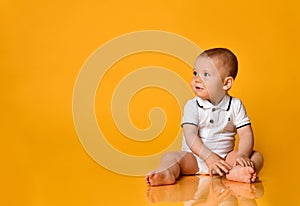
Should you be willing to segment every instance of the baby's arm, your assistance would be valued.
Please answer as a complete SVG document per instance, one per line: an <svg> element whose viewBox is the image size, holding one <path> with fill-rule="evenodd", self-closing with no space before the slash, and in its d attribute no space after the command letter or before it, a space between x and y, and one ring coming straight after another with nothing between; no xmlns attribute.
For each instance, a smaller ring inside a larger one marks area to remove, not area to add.
<svg viewBox="0 0 300 206"><path fill-rule="evenodd" d="M239 137L239 141L238 148L237 157L235 161L235 165L248 166L254 167L253 164L250 159L251 154L253 150L254 142L253 132L252 129L251 125L247 125L247 126L242 127L237 130L237 133Z"/></svg>
<svg viewBox="0 0 300 206"><path fill-rule="evenodd" d="M224 173L228 173L231 168L231 166L217 155L217 154L213 153L210 149L205 146L198 135L198 128L196 125L190 124L185 124L181 127L183 127L183 131L186 142L192 151L194 153L205 161L208 165L210 174L211 174L214 169L221 177Z"/></svg>

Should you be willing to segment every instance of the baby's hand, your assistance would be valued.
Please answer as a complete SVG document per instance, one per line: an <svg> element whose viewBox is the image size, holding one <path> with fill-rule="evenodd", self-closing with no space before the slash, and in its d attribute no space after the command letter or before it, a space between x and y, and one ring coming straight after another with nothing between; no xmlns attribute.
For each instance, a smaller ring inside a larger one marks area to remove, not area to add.
<svg viewBox="0 0 300 206"><path fill-rule="evenodd" d="M205 160L209 168L210 175L212 176L212 174L214 170L221 176L228 173L231 168L231 167L227 162L220 158L217 154L213 153Z"/></svg>
<svg viewBox="0 0 300 206"><path fill-rule="evenodd" d="M248 156L244 155L238 155L236 159L235 160L234 165L239 165L245 167L249 166L253 168L254 168L254 164L253 163Z"/></svg>

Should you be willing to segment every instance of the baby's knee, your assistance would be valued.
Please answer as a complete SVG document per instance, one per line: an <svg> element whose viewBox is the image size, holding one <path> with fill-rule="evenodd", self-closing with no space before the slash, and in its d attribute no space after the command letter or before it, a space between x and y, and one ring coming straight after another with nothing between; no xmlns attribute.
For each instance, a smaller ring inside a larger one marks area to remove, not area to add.
<svg viewBox="0 0 300 206"><path fill-rule="evenodd" d="M253 158L258 159L263 165L264 160L263 155L258 151L254 151L252 155Z"/></svg>
<svg viewBox="0 0 300 206"><path fill-rule="evenodd" d="M162 157L164 159L169 159L167 160L174 159L178 159L180 156L180 152L169 152L165 153Z"/></svg>

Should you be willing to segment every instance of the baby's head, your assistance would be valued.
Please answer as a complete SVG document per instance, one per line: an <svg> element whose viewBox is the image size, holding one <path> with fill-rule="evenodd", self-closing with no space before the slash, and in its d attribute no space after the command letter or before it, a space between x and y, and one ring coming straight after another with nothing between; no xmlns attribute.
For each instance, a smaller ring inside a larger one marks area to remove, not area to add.
<svg viewBox="0 0 300 206"><path fill-rule="evenodd" d="M200 54L198 58L204 57L205 58L209 58L220 73L222 77L222 79L228 76L230 76L234 79L236 78L238 71L238 64L237 57L229 50L225 48L214 48L212 49L206 50Z"/></svg>
<svg viewBox="0 0 300 206"><path fill-rule="evenodd" d="M191 83L192 88L196 95L204 99L210 100L216 104L222 99L227 92L232 86L235 78L236 78L238 70L238 62L236 57L230 50L223 48L215 48L204 51L197 58L195 62L194 69L194 76Z"/></svg>

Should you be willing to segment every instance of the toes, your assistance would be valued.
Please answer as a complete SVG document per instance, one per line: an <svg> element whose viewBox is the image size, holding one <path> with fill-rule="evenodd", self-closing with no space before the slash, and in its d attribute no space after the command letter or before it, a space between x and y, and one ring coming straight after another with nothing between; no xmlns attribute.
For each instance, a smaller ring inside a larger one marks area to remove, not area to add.
<svg viewBox="0 0 300 206"><path fill-rule="evenodd" d="M151 185L150 178L147 178L146 181L146 183L149 187Z"/></svg>
<svg viewBox="0 0 300 206"><path fill-rule="evenodd" d="M249 174L248 174L250 182L255 182L257 175L255 171L251 166L249 169L248 167L248 170Z"/></svg>
<svg viewBox="0 0 300 206"><path fill-rule="evenodd" d="M151 179L154 177L155 173L156 172L151 172L147 174L145 178L146 184L149 186L151 186Z"/></svg>
<svg viewBox="0 0 300 206"><path fill-rule="evenodd" d="M255 173L255 170L251 167L247 167L249 173L251 174Z"/></svg>
<svg viewBox="0 0 300 206"><path fill-rule="evenodd" d="M257 177L255 176L254 175L251 179L251 182L255 182Z"/></svg>
<svg viewBox="0 0 300 206"><path fill-rule="evenodd" d="M148 186L150 186L150 179L147 177L146 176L145 181Z"/></svg>

